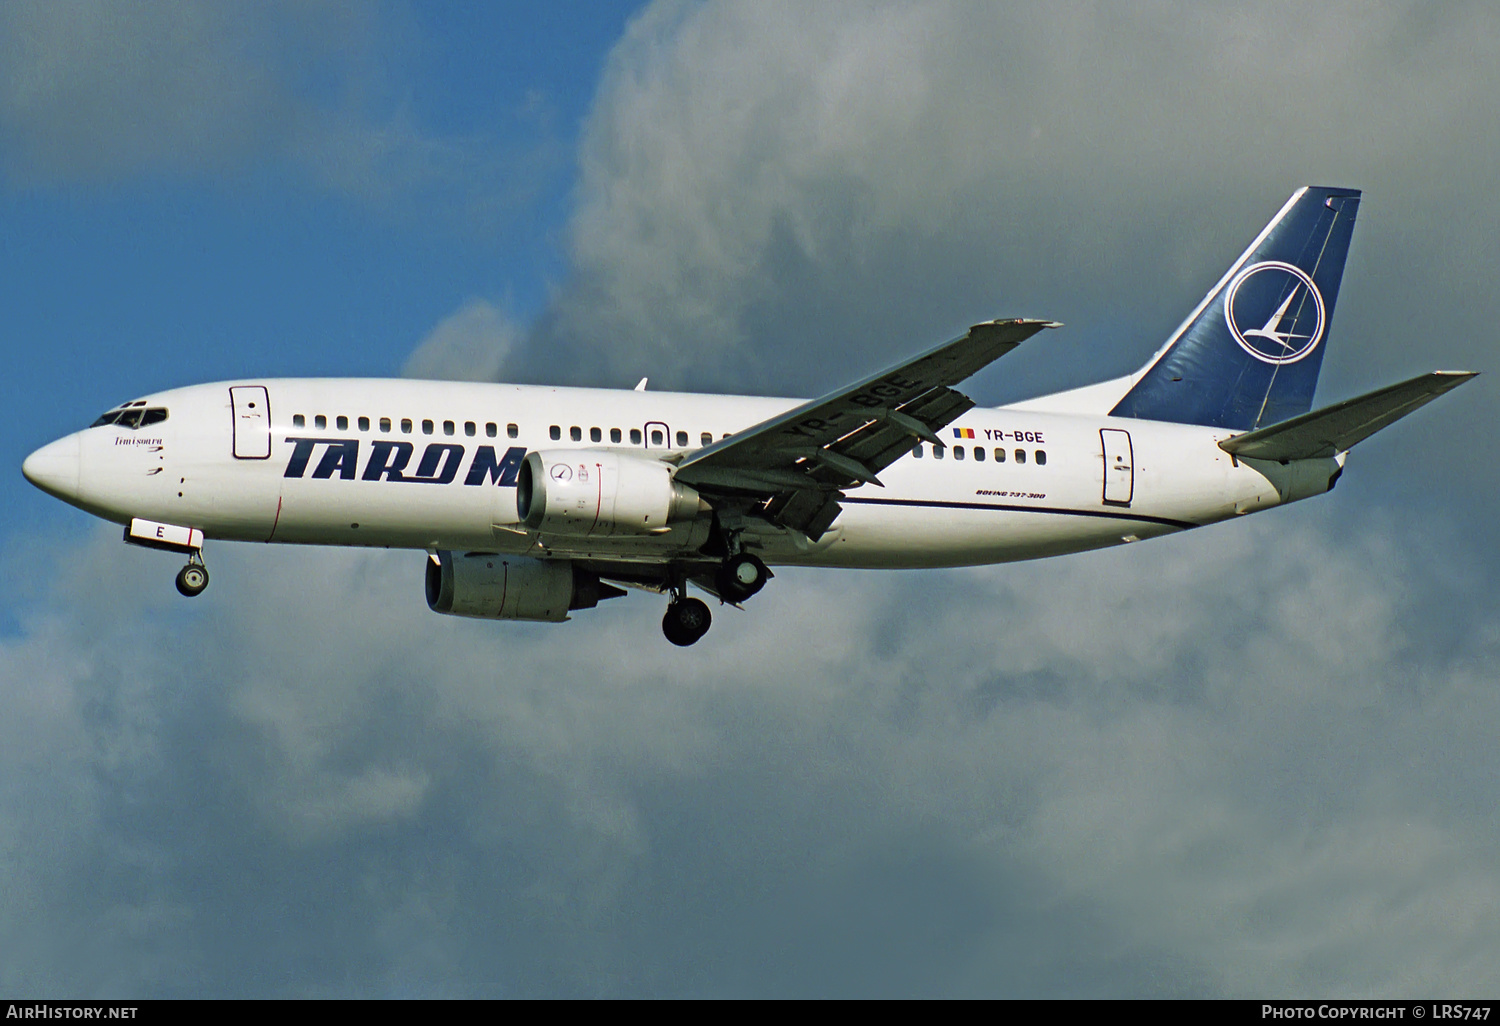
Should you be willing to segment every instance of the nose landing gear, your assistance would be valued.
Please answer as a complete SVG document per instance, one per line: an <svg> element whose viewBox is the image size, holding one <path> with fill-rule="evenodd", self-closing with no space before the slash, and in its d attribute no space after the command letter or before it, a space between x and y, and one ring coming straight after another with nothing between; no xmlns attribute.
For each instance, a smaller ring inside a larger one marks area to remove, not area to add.
<svg viewBox="0 0 1500 1026"><path fill-rule="evenodd" d="M209 582L209 575L201 555L201 550L192 550L189 554L189 562L177 574L175 582L177 590L185 597L195 597L205 590Z"/></svg>

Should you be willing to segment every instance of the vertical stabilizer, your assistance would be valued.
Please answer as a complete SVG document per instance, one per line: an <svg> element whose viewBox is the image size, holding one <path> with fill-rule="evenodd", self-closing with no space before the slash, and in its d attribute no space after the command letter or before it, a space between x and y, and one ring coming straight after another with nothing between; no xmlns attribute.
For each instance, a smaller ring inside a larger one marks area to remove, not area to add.
<svg viewBox="0 0 1500 1026"><path fill-rule="evenodd" d="M1307 186L1296 193L1188 317L1110 413L1117 416L1250 430L1310 411L1361 193L1357 190Z"/></svg>

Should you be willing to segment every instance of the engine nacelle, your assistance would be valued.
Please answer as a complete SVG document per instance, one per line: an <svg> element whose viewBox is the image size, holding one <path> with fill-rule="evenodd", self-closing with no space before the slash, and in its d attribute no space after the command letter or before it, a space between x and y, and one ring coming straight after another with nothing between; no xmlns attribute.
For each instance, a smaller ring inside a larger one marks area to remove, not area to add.
<svg viewBox="0 0 1500 1026"><path fill-rule="evenodd" d="M479 553L459 554L442 550L427 562L426 595L430 609L439 613L481 618L559 622L565 620L569 611L594 607L600 601L626 594L623 590L601 581L596 575L580 569L567 560L540 560L524 557Z"/></svg>
<svg viewBox="0 0 1500 1026"><path fill-rule="evenodd" d="M585 449L530 452L523 463L517 478L517 510L522 521L529 529L584 537L660 533L673 523L689 520L711 509L694 489L673 479L671 466L656 460L600 450Z"/></svg>

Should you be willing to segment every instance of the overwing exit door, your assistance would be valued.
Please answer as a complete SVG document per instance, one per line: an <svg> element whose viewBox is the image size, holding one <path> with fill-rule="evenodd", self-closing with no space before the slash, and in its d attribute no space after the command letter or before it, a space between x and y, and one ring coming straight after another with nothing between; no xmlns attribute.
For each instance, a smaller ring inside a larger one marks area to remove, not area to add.
<svg viewBox="0 0 1500 1026"><path fill-rule="evenodd" d="M667 424L660 422L653 421L645 424L644 437L645 447L649 449L658 448L667 448L671 446L671 437Z"/></svg>
<svg viewBox="0 0 1500 1026"><path fill-rule="evenodd" d="M233 430L233 453L236 459L268 459L271 452L271 427L267 389L263 386L233 386L230 390Z"/></svg>
<svg viewBox="0 0 1500 1026"><path fill-rule="evenodd" d="M1130 506L1133 496L1133 449L1129 431L1117 429L1101 429L1103 460L1103 503L1109 505Z"/></svg>

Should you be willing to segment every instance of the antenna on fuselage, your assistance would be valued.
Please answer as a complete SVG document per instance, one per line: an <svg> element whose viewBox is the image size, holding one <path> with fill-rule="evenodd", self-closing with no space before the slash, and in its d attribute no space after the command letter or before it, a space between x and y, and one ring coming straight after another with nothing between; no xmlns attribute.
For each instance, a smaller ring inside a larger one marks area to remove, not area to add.
<svg viewBox="0 0 1500 1026"><path fill-rule="evenodd" d="M648 378L643 376L634 388L635 391L645 391L647 386Z"/></svg>

